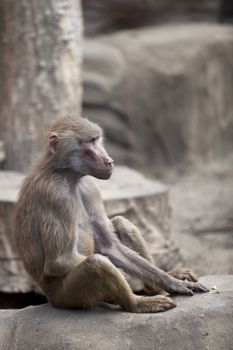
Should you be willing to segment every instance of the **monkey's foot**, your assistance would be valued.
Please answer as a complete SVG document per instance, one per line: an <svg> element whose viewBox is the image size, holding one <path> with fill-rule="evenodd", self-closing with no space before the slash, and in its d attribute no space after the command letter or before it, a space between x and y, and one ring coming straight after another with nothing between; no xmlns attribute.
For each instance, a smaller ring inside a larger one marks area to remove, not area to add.
<svg viewBox="0 0 233 350"><path fill-rule="evenodd" d="M139 313L153 313L165 311L169 309L173 308L177 305L176 304L173 300L168 297L161 295L151 297L135 296L135 300L136 302L132 307L130 311L132 312Z"/></svg>
<svg viewBox="0 0 233 350"><path fill-rule="evenodd" d="M175 268L169 271L168 270L168 274L180 280L185 280L193 282L197 282L198 280L198 278L195 272L192 270L188 268L181 268L177 267L179 268Z"/></svg>

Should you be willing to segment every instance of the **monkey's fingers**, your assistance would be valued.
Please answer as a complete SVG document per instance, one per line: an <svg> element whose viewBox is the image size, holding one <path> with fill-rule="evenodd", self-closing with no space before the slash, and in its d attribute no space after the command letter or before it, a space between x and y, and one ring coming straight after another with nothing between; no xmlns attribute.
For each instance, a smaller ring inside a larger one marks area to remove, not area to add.
<svg viewBox="0 0 233 350"><path fill-rule="evenodd" d="M200 293L205 293L209 291L207 288L199 283L186 281L178 281L177 280L178 284L176 282L176 284L172 286L171 290L168 291L171 293L179 294L184 295L191 296L195 293L193 292Z"/></svg>
<svg viewBox="0 0 233 350"><path fill-rule="evenodd" d="M186 282L188 288L194 292L199 293L206 293L210 290L201 284L200 283Z"/></svg>
<svg viewBox="0 0 233 350"><path fill-rule="evenodd" d="M168 297L161 295L156 295L158 296L149 297L145 297L137 296L136 299L136 304L134 305L133 312L142 313L160 312L165 311L169 309L173 308L177 305L176 304L173 300Z"/></svg>
<svg viewBox="0 0 233 350"><path fill-rule="evenodd" d="M185 285L182 285L177 288L175 288L169 291L169 293L174 294L185 295L189 296L193 296L194 294L194 292Z"/></svg>

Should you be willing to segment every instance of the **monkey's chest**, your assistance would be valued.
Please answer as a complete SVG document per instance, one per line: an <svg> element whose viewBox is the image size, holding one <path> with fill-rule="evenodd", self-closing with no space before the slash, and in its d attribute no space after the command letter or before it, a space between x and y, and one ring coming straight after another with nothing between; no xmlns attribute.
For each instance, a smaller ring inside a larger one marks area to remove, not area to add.
<svg viewBox="0 0 233 350"><path fill-rule="evenodd" d="M77 249L79 253L83 255L88 256L92 255L94 252L94 243L92 230L91 223L89 218L84 211L83 213L82 211L81 216L79 212L79 214L77 218L76 232L77 242Z"/></svg>

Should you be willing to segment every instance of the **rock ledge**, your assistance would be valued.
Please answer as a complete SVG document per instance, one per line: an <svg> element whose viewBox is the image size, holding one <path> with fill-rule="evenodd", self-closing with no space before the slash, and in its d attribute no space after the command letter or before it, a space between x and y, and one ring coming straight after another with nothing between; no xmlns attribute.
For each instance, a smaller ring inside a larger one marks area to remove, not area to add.
<svg viewBox="0 0 233 350"><path fill-rule="evenodd" d="M215 294L196 295L192 297L176 297L178 307L164 313L154 314L133 314L101 307L90 310L80 311L76 310L72 311L54 309L49 304L17 310L0 310L0 350L22 349L27 350L62 349L71 350L75 349L116 350L158 349L169 350L209 349L214 350L232 349L233 339L232 325L233 321L233 275L215 276L202 277L200 281L209 287L215 285L221 293Z"/></svg>

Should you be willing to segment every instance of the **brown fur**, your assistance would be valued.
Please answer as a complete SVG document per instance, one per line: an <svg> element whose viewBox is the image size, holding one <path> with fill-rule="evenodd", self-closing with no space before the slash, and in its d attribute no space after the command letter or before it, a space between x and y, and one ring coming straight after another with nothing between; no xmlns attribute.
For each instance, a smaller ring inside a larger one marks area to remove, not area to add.
<svg viewBox="0 0 233 350"><path fill-rule="evenodd" d="M90 177L84 175L90 175L104 179L108 179L111 175L113 163L101 143L102 131L99 126L85 119L66 117L55 123L51 128L48 135L48 143L45 153L28 174L22 186L19 197L15 225L15 239L19 253L29 273L39 284L52 304L57 307L66 308L85 308L94 305L100 301L106 301L121 305L123 309L134 312L156 312L166 310L175 306L174 301L167 297L160 295L148 297L135 295L125 277L129 276L140 280L146 286L152 290L162 289L168 292L192 295L194 291L203 292L208 290L198 283L194 283L196 277L191 270L178 270L170 275L155 266L143 239L135 226L121 217L114 218L111 222L107 217L100 194ZM175 277L188 279L184 281L179 280Z"/></svg>

